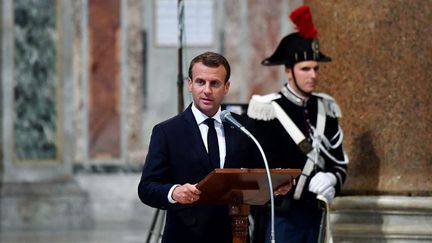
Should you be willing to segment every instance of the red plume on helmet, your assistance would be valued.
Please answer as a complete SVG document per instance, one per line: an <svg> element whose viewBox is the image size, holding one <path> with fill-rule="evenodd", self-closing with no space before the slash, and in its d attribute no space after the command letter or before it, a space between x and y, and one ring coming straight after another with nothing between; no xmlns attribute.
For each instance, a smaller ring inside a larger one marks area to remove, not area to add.
<svg viewBox="0 0 432 243"><path fill-rule="evenodd" d="M313 39L317 37L318 33L318 32L314 25L312 21L312 15L309 6L303 5L298 8L292 12L289 16L293 23L295 24L300 36L306 39Z"/></svg>
<svg viewBox="0 0 432 243"><path fill-rule="evenodd" d="M319 62L327 62L332 61L330 57L322 53L319 48L319 42L317 36L318 32L313 24L311 11L309 6L305 5L302 5L291 12L289 17L296 27L297 31L283 37L273 54L261 62L262 64L267 66L278 65L284 65L287 67L292 68L296 63L304 61L313 60Z"/></svg>

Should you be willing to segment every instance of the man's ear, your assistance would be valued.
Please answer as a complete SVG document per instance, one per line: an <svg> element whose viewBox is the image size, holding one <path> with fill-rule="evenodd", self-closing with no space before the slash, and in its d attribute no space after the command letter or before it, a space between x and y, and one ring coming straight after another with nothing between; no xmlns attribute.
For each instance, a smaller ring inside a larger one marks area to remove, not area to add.
<svg viewBox="0 0 432 243"><path fill-rule="evenodd" d="M288 78L288 80L291 80L293 77L293 72L292 74L293 69L291 68L285 67L284 72L285 70L285 74Z"/></svg>
<svg viewBox="0 0 432 243"><path fill-rule="evenodd" d="M229 90L231 82L230 81L229 79L225 84L224 86L225 88L225 94L227 94Z"/></svg>
<svg viewBox="0 0 432 243"><path fill-rule="evenodd" d="M290 74L292 75L292 68L286 67L285 68L285 72L287 75Z"/></svg>
<svg viewBox="0 0 432 243"><path fill-rule="evenodd" d="M188 91L191 92L192 90L192 82L191 78L188 78Z"/></svg>

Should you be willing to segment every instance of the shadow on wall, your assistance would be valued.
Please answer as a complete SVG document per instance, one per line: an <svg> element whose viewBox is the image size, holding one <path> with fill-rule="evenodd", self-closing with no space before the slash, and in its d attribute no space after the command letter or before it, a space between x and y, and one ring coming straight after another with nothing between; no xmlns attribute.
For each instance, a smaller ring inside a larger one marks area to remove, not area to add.
<svg viewBox="0 0 432 243"><path fill-rule="evenodd" d="M336 242L378 242L383 243L387 242L382 229L384 220L382 213L379 210L379 206L374 200L370 200L369 197L360 197L364 195L375 195L379 194L378 190L380 173L380 159L374 146L372 132L369 130L354 138L350 164L348 166L348 174L347 181L341 194L348 196L339 201L333 209L332 216L332 223L333 237ZM367 229L373 228L372 232Z"/></svg>
<svg viewBox="0 0 432 243"><path fill-rule="evenodd" d="M353 159L350 163L348 167L348 181L346 189L343 194L367 194L378 194L378 187L380 172L380 160L374 147L374 145L371 131L366 131L359 136L355 138L353 144L353 148L351 158Z"/></svg>

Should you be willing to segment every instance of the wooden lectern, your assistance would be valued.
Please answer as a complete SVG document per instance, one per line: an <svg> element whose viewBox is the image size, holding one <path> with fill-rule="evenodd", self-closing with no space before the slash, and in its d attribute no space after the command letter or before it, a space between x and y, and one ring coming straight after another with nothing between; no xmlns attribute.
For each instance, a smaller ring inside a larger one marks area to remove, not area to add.
<svg viewBox="0 0 432 243"><path fill-rule="evenodd" d="M197 188L202 192L197 203L210 204L229 204L230 214L232 218L232 225L233 243L245 243L247 238L248 230L248 218L250 205L262 205L270 200L270 195L267 176L265 169L216 169L198 183ZM273 189L278 187L287 183L302 172L298 169L270 169Z"/></svg>

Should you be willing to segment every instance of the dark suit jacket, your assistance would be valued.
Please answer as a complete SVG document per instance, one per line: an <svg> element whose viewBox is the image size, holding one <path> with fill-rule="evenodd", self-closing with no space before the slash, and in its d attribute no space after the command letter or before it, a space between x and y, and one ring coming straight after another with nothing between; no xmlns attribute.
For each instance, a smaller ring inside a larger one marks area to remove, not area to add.
<svg viewBox="0 0 432 243"><path fill-rule="evenodd" d="M196 121L189 106L184 112L168 120L156 125L153 130L148 152L138 189L138 193L142 202L150 206L168 210L163 238L164 243L179 243L184 242L195 243L223 243L232 241L231 226L231 221L228 214L228 207L224 205L217 206L209 205L191 205L171 204L166 197L171 187L176 184L197 183L213 170ZM224 123L224 128L226 144L226 155L224 168L263 168L262 160L258 150L250 139L240 131L229 125ZM237 119L244 121L237 115Z"/></svg>

